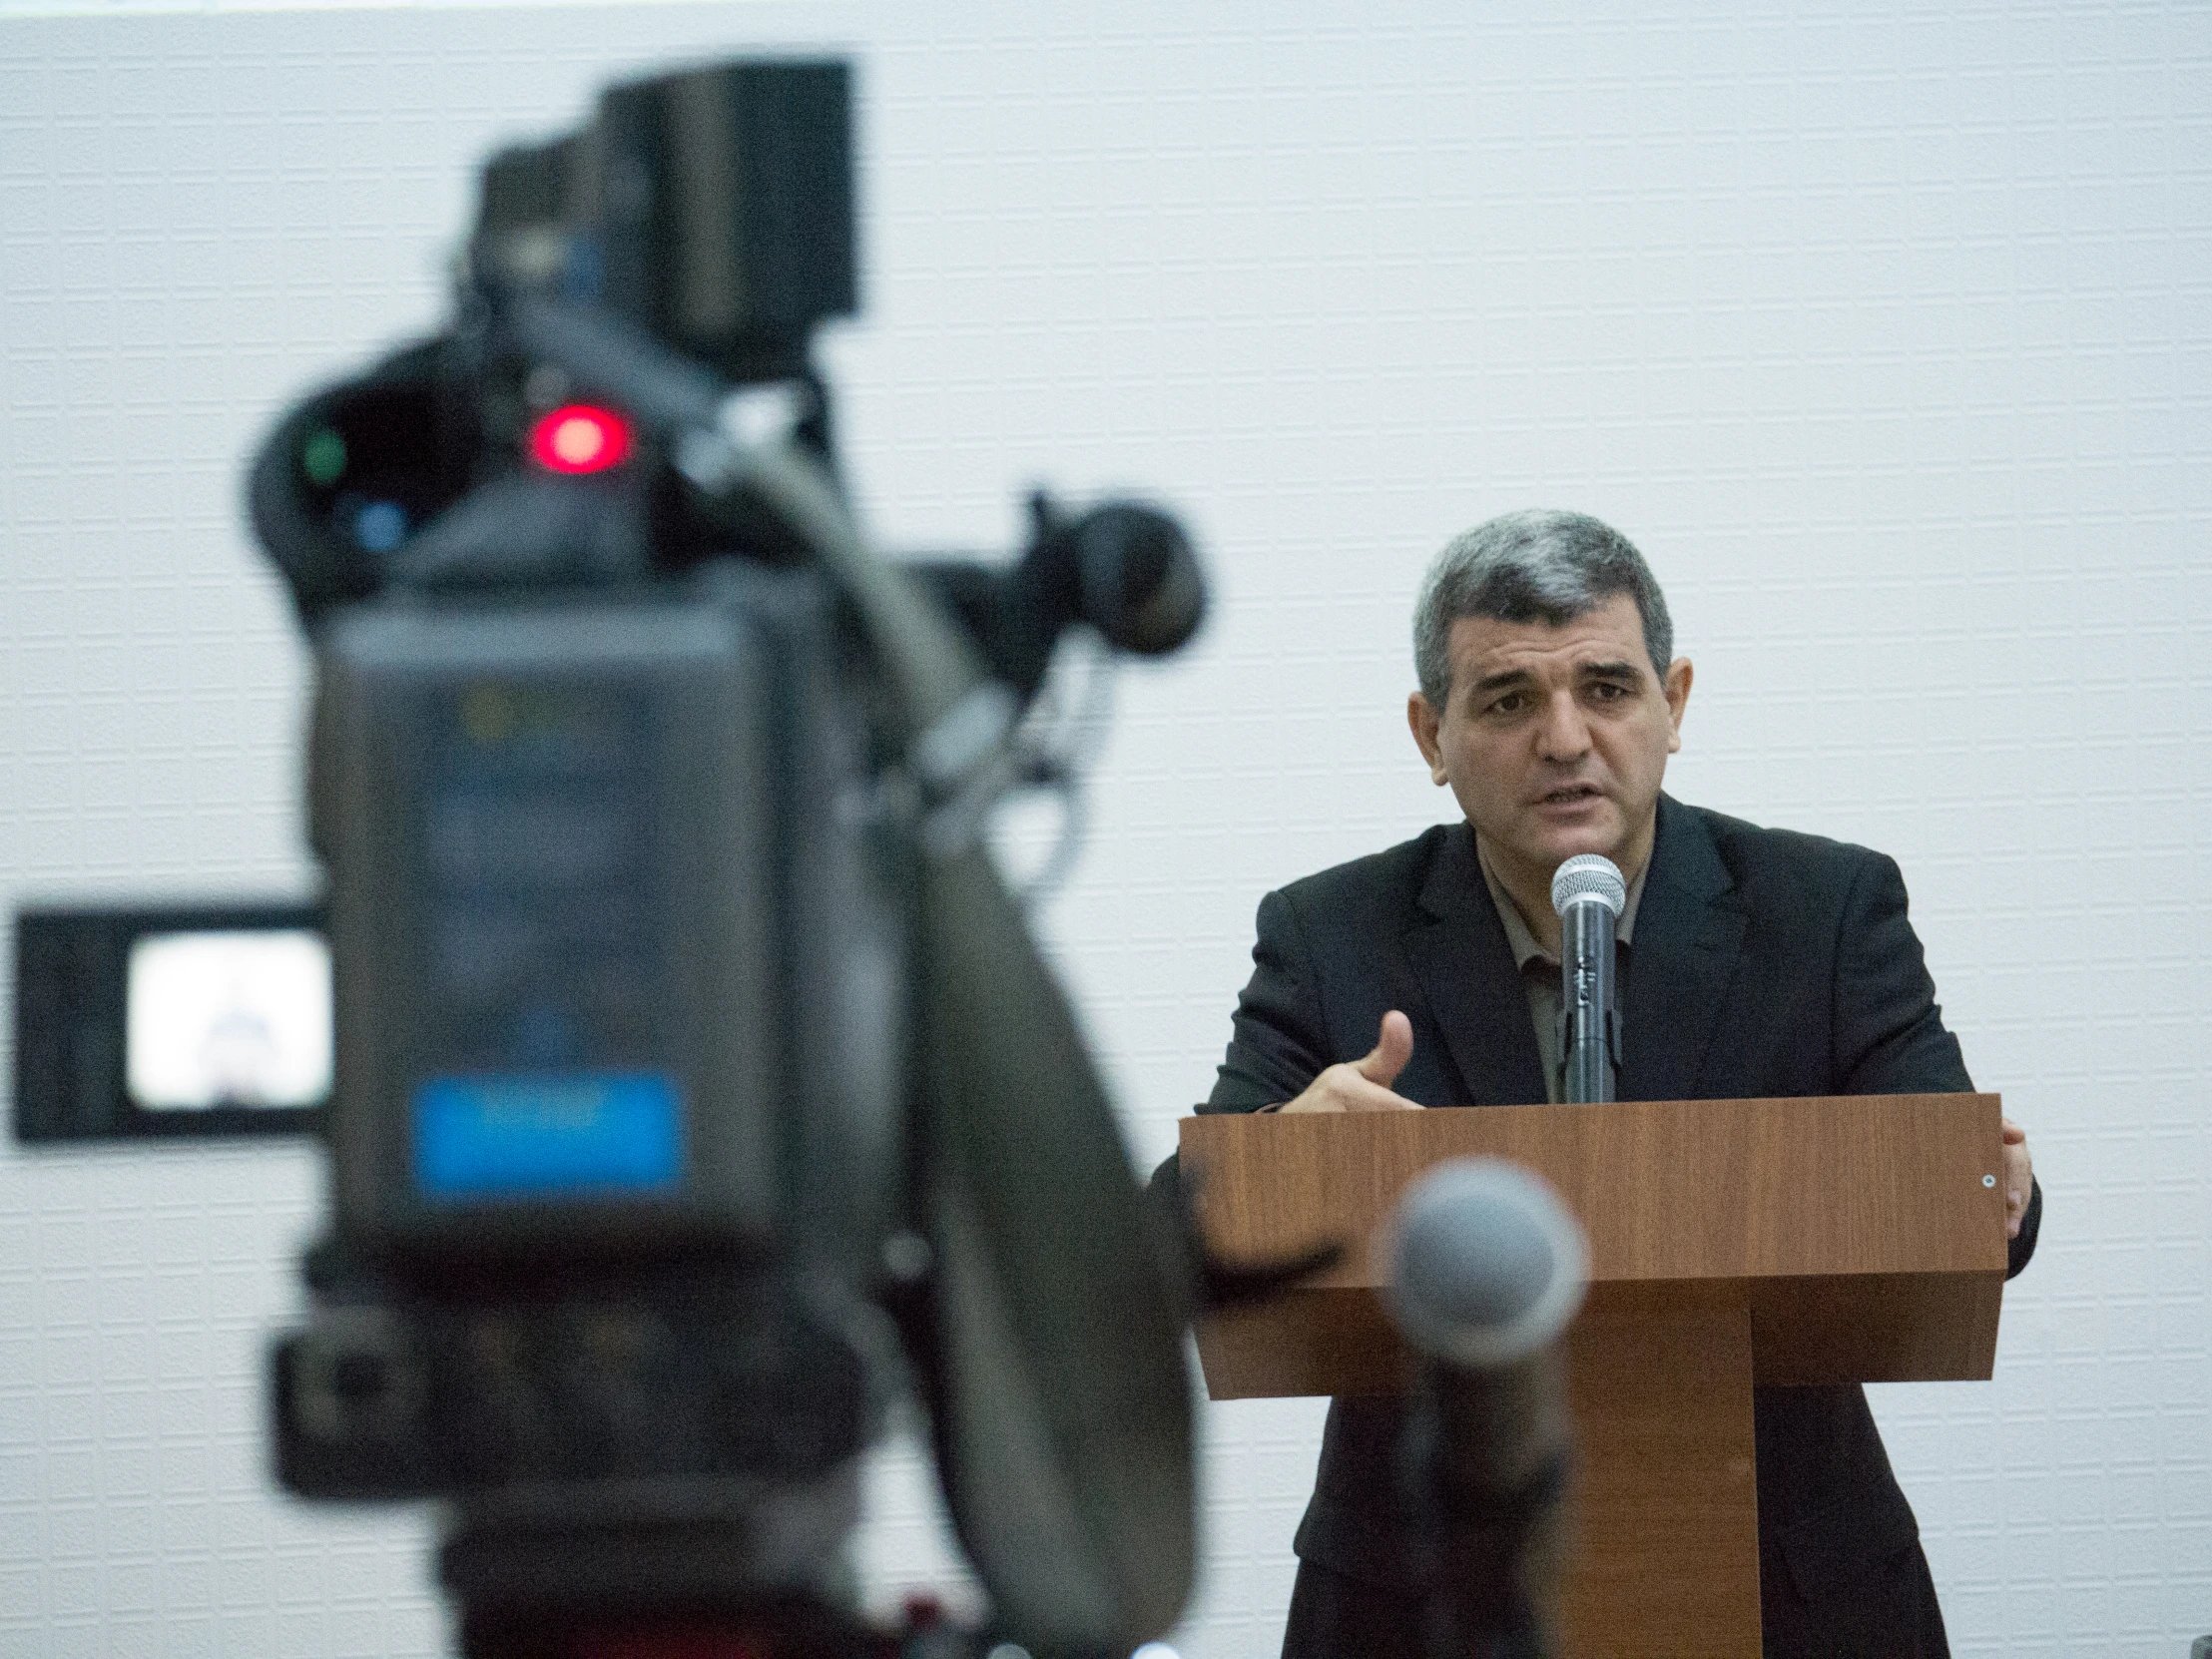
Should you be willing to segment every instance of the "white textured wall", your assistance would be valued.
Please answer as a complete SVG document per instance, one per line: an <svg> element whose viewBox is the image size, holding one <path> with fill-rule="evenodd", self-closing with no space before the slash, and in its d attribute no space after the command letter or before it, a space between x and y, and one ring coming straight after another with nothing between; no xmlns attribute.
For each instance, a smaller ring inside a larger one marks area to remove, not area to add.
<svg viewBox="0 0 2212 1659"><path fill-rule="evenodd" d="M1147 1160L1209 1084L1265 887L1414 831L1440 812L1402 732L1405 614L1419 566L1450 531L1534 502L1586 507L1625 528L1659 568L1699 676L1676 793L1748 818L1865 840L1900 856L1944 999L1977 1078L2031 1127L2049 1207L2039 1260L2009 1294L1996 1382L1876 1390L1961 1654L2177 1656L2212 1623L2212 1144L2204 1070L2212 885L2196 853L2212 796L2212 12L2198 4L1684 7L1005 5L411 9L0 17L0 906L34 895L295 890L299 649L238 522L240 462L283 399L440 315L439 259L465 219L471 166L495 140L569 125L613 71L780 40L855 47L863 64L867 319L831 344L855 475L888 542L1004 547L1026 483L1147 486L1181 506L1205 540L1220 605L1197 650L1130 677L1099 782L1096 839L1049 923ZM310 1161L285 1150L31 1157L0 1152L0 1654L428 1655L443 1641L416 1518L308 1513L266 1488L257 1368L316 1198ZM1208 1576L1181 1645L1209 1659L1272 1655L1320 1417L1298 1402L1208 1408ZM945 1572L921 1469L892 1451L863 1553L879 1588Z"/></svg>

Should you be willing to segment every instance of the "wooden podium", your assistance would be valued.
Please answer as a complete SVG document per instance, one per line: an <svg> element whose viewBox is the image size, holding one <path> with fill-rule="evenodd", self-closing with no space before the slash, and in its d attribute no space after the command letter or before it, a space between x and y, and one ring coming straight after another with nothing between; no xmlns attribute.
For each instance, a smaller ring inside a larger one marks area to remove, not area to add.
<svg viewBox="0 0 2212 1659"><path fill-rule="evenodd" d="M1387 1266L1377 1235L1408 1181L1432 1163L1465 1154L1510 1158L1542 1174L1581 1221L1590 1244L1590 1294L1566 1341L1577 1463L1570 1503L1571 1558L1559 1610L1561 1652L1572 1659L1621 1654L1759 1658L1760 1627L1752 1384L1989 1379L2007 1259L1997 1096L1957 1094L1481 1108L1340 1115L1214 1115L1183 1120L1180 1158L1209 1247L1228 1261L1257 1264L1337 1241L1348 1251L1338 1268L1261 1306L1203 1323L1197 1341L1211 1398L1399 1392L1413 1372L1381 1298Z"/></svg>

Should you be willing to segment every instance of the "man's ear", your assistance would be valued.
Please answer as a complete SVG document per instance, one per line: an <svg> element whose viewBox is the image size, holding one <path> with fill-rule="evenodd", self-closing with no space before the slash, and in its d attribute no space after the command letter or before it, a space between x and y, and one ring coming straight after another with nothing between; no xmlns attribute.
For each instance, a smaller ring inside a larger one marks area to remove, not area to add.
<svg viewBox="0 0 2212 1659"><path fill-rule="evenodd" d="M1689 658L1681 657L1670 663L1662 689L1670 712L1670 730L1668 753L1678 753L1681 747L1681 725L1694 678L1693 664Z"/></svg>
<svg viewBox="0 0 2212 1659"><path fill-rule="evenodd" d="M1449 782L1443 767L1440 740L1440 716L1421 692L1415 691L1408 696L1406 711L1408 727L1429 769L1433 783L1440 787Z"/></svg>

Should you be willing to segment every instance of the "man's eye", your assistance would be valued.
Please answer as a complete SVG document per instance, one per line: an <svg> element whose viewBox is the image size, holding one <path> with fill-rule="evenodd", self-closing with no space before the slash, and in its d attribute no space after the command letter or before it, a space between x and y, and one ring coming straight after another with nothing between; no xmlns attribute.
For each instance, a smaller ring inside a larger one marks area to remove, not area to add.
<svg viewBox="0 0 2212 1659"><path fill-rule="evenodd" d="M1519 712L1524 705L1525 700L1520 693L1509 693L1494 700L1489 707L1489 713L1507 715Z"/></svg>
<svg viewBox="0 0 2212 1659"><path fill-rule="evenodd" d="M1596 682L1592 688L1592 693L1599 701L1616 701L1629 695L1628 688L1613 682Z"/></svg>

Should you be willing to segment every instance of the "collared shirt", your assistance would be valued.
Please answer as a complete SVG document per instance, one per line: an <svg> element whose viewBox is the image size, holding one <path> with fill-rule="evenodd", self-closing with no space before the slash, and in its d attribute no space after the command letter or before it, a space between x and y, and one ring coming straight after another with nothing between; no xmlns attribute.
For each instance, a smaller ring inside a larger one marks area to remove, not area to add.
<svg viewBox="0 0 2212 1659"><path fill-rule="evenodd" d="M1564 1057L1559 1022L1562 1005L1562 965L1558 954L1546 951L1530 929L1492 865L1486 846L1477 834L1476 847L1480 870L1512 951L1524 985L1543 1066L1548 1101L1554 1105L1562 1101ZM1616 928L1617 943L1624 953L1630 944L1649 858L1627 886L1625 903ZM1625 961L1615 985L1626 983Z"/></svg>

